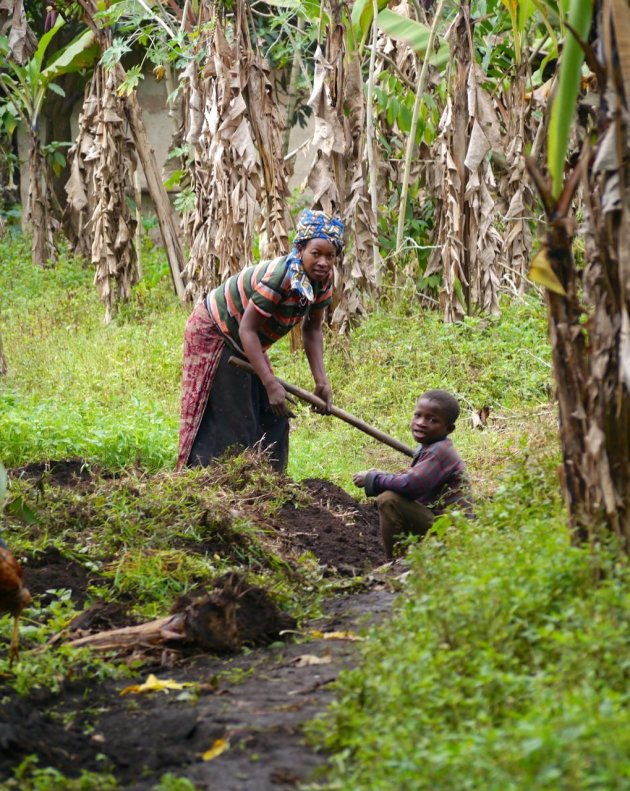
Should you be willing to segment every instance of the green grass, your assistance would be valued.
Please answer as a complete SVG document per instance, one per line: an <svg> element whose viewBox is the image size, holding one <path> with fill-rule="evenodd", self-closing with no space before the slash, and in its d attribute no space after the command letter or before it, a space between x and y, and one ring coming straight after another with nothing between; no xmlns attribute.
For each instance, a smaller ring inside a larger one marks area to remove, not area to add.
<svg viewBox="0 0 630 791"><path fill-rule="evenodd" d="M136 465L148 471L173 468L177 449L182 341L187 311L178 304L172 290L168 266L160 250L144 251L144 280L134 289L133 298L109 326L103 326L103 311L92 285L93 272L80 261L66 257L49 270L31 266L27 244L19 236L0 242L0 325L10 372L0 385L0 458L9 466L76 455L113 469ZM349 339L327 332L326 361L337 405L410 445L408 422L418 394L437 385L452 390L461 400L463 411L454 439L481 485L487 459L502 460L518 450L519 436L531 430L529 414L549 408L549 350L545 339L544 310L536 297L505 305L501 318L471 318L454 325L444 325L439 315L402 306L393 312L377 307ZM398 468L406 465L405 457L334 418L318 416L301 406L293 426L289 473L295 478L326 477L351 489L352 472L370 466ZM270 349L277 375L311 390L313 385L304 355L290 353L287 339ZM483 433L470 428L468 413L485 405L491 406L498 431Z"/></svg>
<svg viewBox="0 0 630 791"><path fill-rule="evenodd" d="M0 326L10 371L0 387L0 456L8 467L43 459L56 459L77 455L115 469L137 463L152 471L173 464L176 449L181 343L186 314L170 294L168 269L160 253L150 253L145 262L148 280L135 289L132 301L108 327L103 324L104 311L91 284L93 273L78 260L63 258L54 268L40 269L31 265L25 243L18 237L0 245L3 264L0 268Z"/></svg>

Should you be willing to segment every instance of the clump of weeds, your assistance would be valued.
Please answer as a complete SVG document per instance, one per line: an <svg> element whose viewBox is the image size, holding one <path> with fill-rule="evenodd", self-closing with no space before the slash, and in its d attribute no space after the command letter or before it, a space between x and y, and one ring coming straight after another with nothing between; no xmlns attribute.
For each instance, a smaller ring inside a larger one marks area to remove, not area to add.
<svg viewBox="0 0 630 791"><path fill-rule="evenodd" d="M96 602L123 603L134 621L146 621L168 614L181 596L206 594L220 575L236 569L269 591L280 607L299 620L316 610L322 597L320 568L314 557L291 550L274 528L273 517L288 498L297 503L307 498L294 483L272 472L264 456L253 451L226 459L223 463L177 473L164 471L153 475L134 470L111 474L98 470L72 484L59 485L53 477L22 470L19 477L12 476L8 500L10 506L0 517L0 528L23 565L27 582L54 550L56 559L74 572L72 589L47 590L25 611L22 628L23 660L11 677L14 689L22 693L41 683L57 689L73 668L82 667L82 672L110 676L116 672L114 665L59 642L53 651L42 650L48 641L69 627L76 615ZM84 571L84 590L79 590L77 569ZM0 673L8 668L0 655ZM3 633L10 631L9 618L3 625ZM120 662L120 673L128 672L127 666Z"/></svg>

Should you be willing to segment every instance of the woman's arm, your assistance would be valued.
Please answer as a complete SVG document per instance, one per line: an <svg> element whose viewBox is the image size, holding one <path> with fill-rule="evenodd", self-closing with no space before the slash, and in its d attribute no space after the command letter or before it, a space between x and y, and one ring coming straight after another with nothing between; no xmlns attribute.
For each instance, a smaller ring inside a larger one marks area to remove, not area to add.
<svg viewBox="0 0 630 791"><path fill-rule="evenodd" d="M258 334L258 330L262 330L264 325L264 318L254 306L251 301L244 312L239 329L239 335L242 347L249 361L252 365L266 390L272 411L278 415L293 416L286 400L286 392L282 386L275 377L268 359L264 353Z"/></svg>
<svg viewBox="0 0 630 791"><path fill-rule="evenodd" d="M302 326L302 337L305 351L315 383L315 394L326 402L326 412L330 412L332 404L332 390L325 371L323 356L323 333L322 328L325 308L311 309L304 318Z"/></svg>

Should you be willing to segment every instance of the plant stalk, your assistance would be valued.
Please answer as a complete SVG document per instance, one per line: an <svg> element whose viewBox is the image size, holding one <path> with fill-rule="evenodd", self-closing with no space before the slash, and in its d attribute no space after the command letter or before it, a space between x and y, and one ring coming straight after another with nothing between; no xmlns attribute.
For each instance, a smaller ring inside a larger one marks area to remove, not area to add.
<svg viewBox="0 0 630 791"><path fill-rule="evenodd" d="M410 131L407 145L399 210L398 223L395 249L398 254L402 247L404 227L405 221L411 166L415 148L415 141L419 112L422 105L424 88L426 83L430 55L432 51L437 29L445 2L445 0L439 0L431 28L425 57L417 83Z"/></svg>
<svg viewBox="0 0 630 791"><path fill-rule="evenodd" d="M373 0L372 44L370 58L367 91L366 126L366 144L368 161L370 198L372 211L376 228L378 228L378 206L377 183L377 171L375 153L375 134L373 105L374 79L378 32L377 18L378 14L378 0ZM377 243L373 247L373 258L375 282L378 287L381 283L382 269Z"/></svg>

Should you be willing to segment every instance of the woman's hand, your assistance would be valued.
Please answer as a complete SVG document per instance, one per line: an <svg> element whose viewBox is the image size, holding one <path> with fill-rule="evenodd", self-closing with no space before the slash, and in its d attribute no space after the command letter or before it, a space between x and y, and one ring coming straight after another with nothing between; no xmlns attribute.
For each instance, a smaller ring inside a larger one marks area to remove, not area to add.
<svg viewBox="0 0 630 791"><path fill-rule="evenodd" d="M250 301L242 317L239 329L239 335L243 349L250 363L253 367L266 390L272 412L277 416L294 417L294 413L290 409L287 402L287 394L283 387L274 376L272 368L266 355L262 348L258 333L264 326L264 318L256 309L254 303Z"/></svg>
<svg viewBox="0 0 630 791"><path fill-rule="evenodd" d="M267 384L265 386L272 412L277 416L296 417L287 404L287 393L283 387L275 378Z"/></svg>
<svg viewBox="0 0 630 791"><path fill-rule="evenodd" d="M332 392L330 384L327 380L316 384L314 394L326 403L325 409L323 409L313 406L313 409L320 414L329 414L332 406Z"/></svg>
<svg viewBox="0 0 630 791"><path fill-rule="evenodd" d="M332 406L332 394L330 385L325 371L323 357L323 338L322 325L325 310L312 308L305 317L302 327L302 335L305 351L316 386L313 393L326 403L326 408L312 407L315 411L321 414L329 414Z"/></svg>

